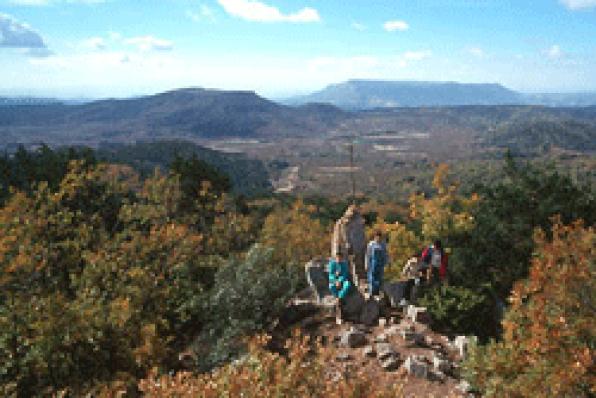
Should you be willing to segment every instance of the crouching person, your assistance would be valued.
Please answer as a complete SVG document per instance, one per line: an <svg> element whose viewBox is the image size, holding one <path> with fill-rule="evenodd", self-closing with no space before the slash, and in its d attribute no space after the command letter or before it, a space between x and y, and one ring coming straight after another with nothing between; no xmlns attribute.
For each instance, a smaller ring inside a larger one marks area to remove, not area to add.
<svg viewBox="0 0 596 398"><path fill-rule="evenodd" d="M335 258L330 260L329 265L329 289L334 297L336 298L336 319L338 324L342 324L343 314L343 302L351 287L351 280L348 269L349 269L347 261L345 261L342 253L338 250Z"/></svg>

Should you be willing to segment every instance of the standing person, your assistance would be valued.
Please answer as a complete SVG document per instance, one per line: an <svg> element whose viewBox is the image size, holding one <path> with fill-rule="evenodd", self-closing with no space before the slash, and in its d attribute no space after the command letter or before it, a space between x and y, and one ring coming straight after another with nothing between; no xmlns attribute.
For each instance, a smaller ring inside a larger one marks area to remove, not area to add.
<svg viewBox="0 0 596 398"><path fill-rule="evenodd" d="M444 282L447 276L448 261L448 257L443 248L440 240L436 240L433 244L423 251L421 258L423 263L428 265L427 272L427 281L431 283L438 283L439 281Z"/></svg>
<svg viewBox="0 0 596 398"><path fill-rule="evenodd" d="M388 256L385 242L382 241L382 234L380 231L376 231L373 240L368 244L365 259L365 267L367 271L367 276L369 289L369 293L373 296L377 296L379 294L383 281L384 269L388 261Z"/></svg>
<svg viewBox="0 0 596 398"><path fill-rule="evenodd" d="M336 250L335 258L330 259L328 266L329 274L329 289L334 297L336 298L336 320L338 324L341 324L343 316L342 309L343 311L343 301L350 289L351 285L348 262L344 260L343 254L340 250Z"/></svg>

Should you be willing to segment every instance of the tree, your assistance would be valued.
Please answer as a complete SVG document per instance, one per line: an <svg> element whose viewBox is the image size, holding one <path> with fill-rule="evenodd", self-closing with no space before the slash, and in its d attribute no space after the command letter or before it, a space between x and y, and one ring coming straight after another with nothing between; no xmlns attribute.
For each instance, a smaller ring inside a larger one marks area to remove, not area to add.
<svg viewBox="0 0 596 398"><path fill-rule="evenodd" d="M308 208L302 201L298 201L289 209L279 207L269 214L265 220L261 233L260 242L266 247L273 248L273 260L281 265L292 263L302 265L313 258L324 256L330 252L331 233L329 229L324 227L322 223L312 217L313 209Z"/></svg>
<svg viewBox="0 0 596 398"><path fill-rule="evenodd" d="M538 396L559 397L588 397L596 394L596 386L594 350L596 343L596 237L594 229L584 227L580 220L566 227L559 220L555 220L550 235L540 229L535 235L535 255L532 260L528 279L516 282L509 300L511 304L503 322L503 341L492 342L485 347L477 347L466 366L467 375L473 385L488 397L533 397Z"/></svg>
<svg viewBox="0 0 596 398"><path fill-rule="evenodd" d="M478 195L474 194L469 198L463 197L457 193L457 184L448 182L449 166L441 163L437 168L433 180L433 186L437 194L430 198L425 198L424 194L415 194L410 197L410 217L420 224L421 237L428 243L440 238L446 247L451 237L470 230L474 225L473 213L479 199Z"/></svg>
<svg viewBox="0 0 596 398"><path fill-rule="evenodd" d="M381 231L387 239L387 248L390 262L385 270L385 280L396 280L400 279L403 268L406 263L411 257L416 255L422 246L422 241L413 231L409 230L405 224L397 222L395 223L387 223L381 218L368 230L368 236L371 240L375 231Z"/></svg>
<svg viewBox="0 0 596 398"><path fill-rule="evenodd" d="M473 288L488 283L499 298L503 300L508 296L515 281L528 277L528 266L534 246L533 232L536 227L550 232L553 216L560 215L562 222L568 223L581 218L590 226L596 220L596 199L590 187L576 184L571 177L556 170L554 166L544 167L528 164L520 165L510 157L505 162L504 171L507 176L496 184L477 186L481 199L474 214L474 227L458 235L455 240L460 247L449 260L454 282Z"/></svg>

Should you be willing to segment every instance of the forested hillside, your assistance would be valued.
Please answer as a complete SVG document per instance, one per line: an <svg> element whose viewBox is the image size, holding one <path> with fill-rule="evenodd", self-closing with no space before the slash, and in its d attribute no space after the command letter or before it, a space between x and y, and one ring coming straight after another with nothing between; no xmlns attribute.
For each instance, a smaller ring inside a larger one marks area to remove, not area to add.
<svg viewBox="0 0 596 398"><path fill-rule="evenodd" d="M0 160L0 198L7 198L10 186L30 192L35 181L46 181L52 189L56 188L66 173L69 161L82 159L89 165L94 165L100 162L130 166L143 179L152 176L156 168L164 172L174 169L190 178L206 179L212 181L224 181L221 191L232 191L236 194L252 196L270 193L271 189L268 172L262 162L236 154L226 154L208 149L189 142L171 141L158 142L129 145L120 144L104 145L98 151L85 147L73 147L53 149L45 145L28 152L22 145L12 154L6 153ZM190 162L193 170L182 171L186 162Z"/></svg>
<svg viewBox="0 0 596 398"><path fill-rule="evenodd" d="M312 396L340 396L350 390L358 396L399 396L399 391L376 384L369 374L330 382L320 374L328 354L334 356L331 345L312 345L294 334L286 352L261 336L247 346L246 339L269 332L285 318L287 301L305 286L303 264L310 259L328 255L332 224L343 211L343 203L332 198L306 199L273 196L247 202L235 196L224 173L193 157L177 158L169 169L143 176L129 166L106 164L84 151L53 152L43 148L35 155L21 153L4 160L4 170L14 174L14 159L28 159L34 167L18 180L14 189L4 189L5 201L0 214L0 392L6 396L101 395L115 394L165 396L218 396L244 391L253 396L269 390L288 397L289 391L310 391ZM450 252L450 285L427 290L420 301L428 307L434 329L448 335L476 334L484 345L466 366L470 383L486 396L532 396L533 390L526 386L544 375L551 383L553 391L587 398L593 391L594 306L594 230L596 203L594 190L555 168L507 159L501 165L503 178L478 184L472 194L462 192L457 177L443 164L436 169L430 194L412 193L406 206L359 198L370 233L380 228L387 236L391 262L386 271L387 279L399 278L405 260L438 237ZM114 159L138 159L134 151L148 152L141 160L141 171L153 164L152 146L110 149ZM510 303L503 324L495 315L505 303ZM552 338L562 344L534 345ZM510 380L505 391L500 379ZM543 305L553 306L553 311L541 309ZM531 350L528 358L520 349Z"/></svg>

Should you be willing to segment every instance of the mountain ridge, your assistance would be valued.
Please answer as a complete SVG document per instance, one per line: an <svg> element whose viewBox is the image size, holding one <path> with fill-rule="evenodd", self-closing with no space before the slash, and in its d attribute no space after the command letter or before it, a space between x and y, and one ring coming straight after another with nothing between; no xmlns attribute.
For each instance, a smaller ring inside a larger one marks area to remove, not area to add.
<svg viewBox="0 0 596 398"><path fill-rule="evenodd" d="M305 95L288 98L280 102L290 105L300 105L311 102L331 104L345 110L365 110L379 108L406 107L465 106L482 105L540 105L552 107L571 106L589 106L596 105L596 92L566 93L536 93L530 94L518 92L507 88L498 83L461 83L453 81L382 80L351 79L344 82L331 84L321 90Z"/></svg>

